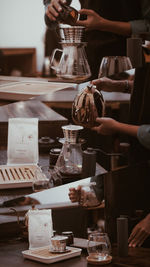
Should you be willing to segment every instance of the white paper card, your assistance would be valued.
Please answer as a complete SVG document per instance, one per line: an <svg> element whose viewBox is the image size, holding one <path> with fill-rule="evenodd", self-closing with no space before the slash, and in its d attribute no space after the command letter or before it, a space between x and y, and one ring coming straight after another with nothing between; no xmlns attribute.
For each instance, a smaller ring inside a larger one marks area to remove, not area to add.
<svg viewBox="0 0 150 267"><path fill-rule="evenodd" d="M38 146L38 118L10 118L8 122L8 136L7 157L7 163L8 165L15 164L37 164L39 159Z"/></svg>

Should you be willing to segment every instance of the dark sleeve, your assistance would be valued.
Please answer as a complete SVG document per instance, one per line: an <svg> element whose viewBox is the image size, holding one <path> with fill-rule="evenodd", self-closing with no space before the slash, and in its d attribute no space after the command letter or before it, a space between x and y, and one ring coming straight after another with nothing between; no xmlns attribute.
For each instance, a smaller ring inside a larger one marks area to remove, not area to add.
<svg viewBox="0 0 150 267"><path fill-rule="evenodd" d="M102 174L100 175L98 175L91 178L91 182L96 182L96 185L93 186L94 191L98 200L101 202L104 198L104 175Z"/></svg>
<svg viewBox="0 0 150 267"><path fill-rule="evenodd" d="M55 29L57 28L58 23L50 20L46 14L47 13L45 13L44 17L45 23L48 27L48 28ZM46 11L46 8L49 3L50 5L51 0L43 0L43 4L45 5L45 11Z"/></svg>

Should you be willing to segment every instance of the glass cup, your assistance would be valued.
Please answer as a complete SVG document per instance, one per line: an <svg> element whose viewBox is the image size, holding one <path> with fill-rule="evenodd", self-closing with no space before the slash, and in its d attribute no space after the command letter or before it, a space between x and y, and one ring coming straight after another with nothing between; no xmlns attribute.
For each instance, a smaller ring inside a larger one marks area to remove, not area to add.
<svg viewBox="0 0 150 267"><path fill-rule="evenodd" d="M50 184L48 179L46 180L40 180L33 182L32 188L34 192L38 192L42 191L46 189L49 189L50 188Z"/></svg>
<svg viewBox="0 0 150 267"><path fill-rule="evenodd" d="M65 252L66 250L66 245L68 237L64 236L56 236L58 235L55 236L51 238L51 242L50 251L57 252Z"/></svg>
<svg viewBox="0 0 150 267"><path fill-rule="evenodd" d="M108 235L106 234L108 233L103 233L95 231L89 235L88 240L88 244L87 249L89 256L88 258L93 261L103 261L107 260L108 257L111 253L111 247Z"/></svg>
<svg viewBox="0 0 150 267"><path fill-rule="evenodd" d="M82 185L80 185L81 187L80 206L81 205L85 207L95 207L100 205L100 201L97 199L94 188L96 188L96 182L88 182L90 183L86 183Z"/></svg>

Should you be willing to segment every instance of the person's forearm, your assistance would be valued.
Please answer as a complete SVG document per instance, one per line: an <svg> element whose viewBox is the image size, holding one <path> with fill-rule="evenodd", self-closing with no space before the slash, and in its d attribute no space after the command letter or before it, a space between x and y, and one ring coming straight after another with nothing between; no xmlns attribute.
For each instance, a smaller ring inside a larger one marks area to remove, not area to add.
<svg viewBox="0 0 150 267"><path fill-rule="evenodd" d="M116 131L121 133L136 137L137 137L137 133L140 126L132 125L118 122L116 124Z"/></svg>
<svg viewBox="0 0 150 267"><path fill-rule="evenodd" d="M133 86L133 81L125 80L115 80L113 81L112 82L112 91L114 92L118 92L131 93Z"/></svg>
<svg viewBox="0 0 150 267"><path fill-rule="evenodd" d="M130 36L132 34L132 30L131 25L129 22L125 22L115 21L105 20L105 22L103 26L103 29L101 30L114 33L125 36Z"/></svg>

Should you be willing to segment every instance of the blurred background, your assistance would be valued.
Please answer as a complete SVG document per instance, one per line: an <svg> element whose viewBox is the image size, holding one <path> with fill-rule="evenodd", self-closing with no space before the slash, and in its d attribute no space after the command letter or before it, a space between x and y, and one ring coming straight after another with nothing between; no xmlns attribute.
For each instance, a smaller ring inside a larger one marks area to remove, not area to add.
<svg viewBox="0 0 150 267"><path fill-rule="evenodd" d="M41 73L43 64L44 56L44 47L46 27L44 20L44 9L43 0L0 0L0 48L35 48L36 52L36 71ZM80 6L78 0L73 0L72 5L79 10Z"/></svg>

